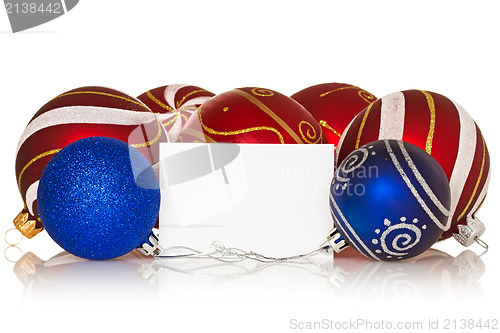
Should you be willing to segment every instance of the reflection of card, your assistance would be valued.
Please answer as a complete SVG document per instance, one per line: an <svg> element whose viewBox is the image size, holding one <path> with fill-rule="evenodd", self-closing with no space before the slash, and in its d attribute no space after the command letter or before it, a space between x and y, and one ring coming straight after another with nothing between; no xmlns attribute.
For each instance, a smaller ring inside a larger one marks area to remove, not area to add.
<svg viewBox="0 0 500 333"><path fill-rule="evenodd" d="M225 144L185 143L161 143L160 148L160 179L162 190L162 201L160 213L160 239L163 247L178 246L187 246L205 251L214 239L230 247L237 247L275 256L286 256L313 250L324 241L326 233L332 228L332 219L329 212L328 195L333 172L334 158L334 145Z"/></svg>

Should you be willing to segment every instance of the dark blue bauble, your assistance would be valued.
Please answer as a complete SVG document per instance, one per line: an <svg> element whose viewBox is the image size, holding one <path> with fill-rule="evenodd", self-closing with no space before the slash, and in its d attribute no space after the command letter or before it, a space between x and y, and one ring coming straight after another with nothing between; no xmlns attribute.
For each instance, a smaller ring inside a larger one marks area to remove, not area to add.
<svg viewBox="0 0 500 333"><path fill-rule="evenodd" d="M427 250L437 241L446 227L450 206L450 190L447 177L437 161L425 151L414 145L398 140L379 140L363 146L351 153L336 170L331 186L330 206L336 228L347 243L369 258L380 260L400 260L413 257Z"/></svg>
<svg viewBox="0 0 500 333"><path fill-rule="evenodd" d="M98 260L115 258L124 255L143 243L146 239L157 221L160 203L160 191L157 177L150 163L138 150L119 140L105 137L89 137L71 143L54 155L45 168L40 179L37 198L39 214L44 227L53 240L68 252L79 257Z"/></svg>

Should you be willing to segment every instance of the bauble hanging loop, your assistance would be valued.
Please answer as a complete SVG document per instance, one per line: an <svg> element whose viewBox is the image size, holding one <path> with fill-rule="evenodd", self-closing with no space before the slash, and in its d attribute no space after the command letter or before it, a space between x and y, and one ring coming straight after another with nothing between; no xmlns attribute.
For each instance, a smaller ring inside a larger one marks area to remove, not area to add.
<svg viewBox="0 0 500 333"><path fill-rule="evenodd" d="M470 115L462 106L443 95L425 90L407 90L387 95L372 103L356 116L344 132L339 142L337 150L337 165L343 162L350 153L362 145L376 140L387 139L403 140L422 148L440 164L448 178L450 184L451 196L450 214L446 229L442 234L441 239L451 238L454 233L459 233L459 225L468 225L469 218L474 217L487 195L490 176L490 159L486 142L478 126Z"/></svg>

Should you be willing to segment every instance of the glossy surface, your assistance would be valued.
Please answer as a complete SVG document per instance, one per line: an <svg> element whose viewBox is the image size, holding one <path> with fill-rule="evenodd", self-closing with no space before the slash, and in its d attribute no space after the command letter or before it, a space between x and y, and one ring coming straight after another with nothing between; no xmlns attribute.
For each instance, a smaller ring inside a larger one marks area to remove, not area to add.
<svg viewBox="0 0 500 333"><path fill-rule="evenodd" d="M309 143L314 144L323 143L325 139L319 124L306 109L293 99L270 89L248 87L235 89L218 95L208 101L194 113L181 133L178 141L185 142L221 142L244 143L276 143L280 144L291 143L298 144Z"/></svg>
<svg viewBox="0 0 500 333"><path fill-rule="evenodd" d="M86 84L106 84L126 90L135 96L168 80L172 82L194 82L217 93L246 85L264 85L289 95L309 85L336 80L357 83L379 97L394 91L419 87L443 93L457 100L471 113L487 140L494 172L498 171L500 132L498 128L498 79L500 75L498 38L500 2L420 1L343 1L321 0L310 2L257 1L253 2L163 1L146 2L122 1L82 1L67 15L28 33L10 34L6 15L0 15L2 55L2 112L10 119L0 135L5 146L5 162L1 167L4 187L1 214L5 231L21 207L13 171L16 141L34 111L55 92ZM348 331L350 323L358 320L392 323L394 329L375 332L479 332L496 332L488 329L453 329L453 322L499 319L500 295L499 247L496 239L500 233L497 205L500 199L500 177L494 174L491 180L488 197L478 214L488 227L483 239L490 244L490 250L476 261L463 265L457 259L464 248L455 241L438 242L434 248L443 253L424 260L416 258L403 262L374 262L361 255L351 258L338 256L324 260L308 260L306 264L260 264L251 262L230 264L204 260L170 261L158 268L154 260L128 256L105 262L79 260L71 256L55 256L62 251L44 232L30 240L24 239L18 248L7 248L7 257L14 261L31 251L39 258L38 265L27 263L24 273L18 274L16 263L0 259L1 328L6 332L154 332L302 333L315 331L290 328L290 321L311 322L331 321L345 323L348 329L323 329L323 333ZM397 329L396 322L423 324L421 329ZM484 264L485 272L475 274L475 262ZM468 248L479 256L483 250L476 244ZM372 332L376 330L359 326L356 332ZM415 269L414 261L425 265L425 269ZM439 321L438 330L428 327ZM444 329L444 320L449 320L448 329Z"/></svg>
<svg viewBox="0 0 500 333"><path fill-rule="evenodd" d="M388 261L403 260L419 255L428 249L438 240L446 226L449 214L450 192L446 176L437 162L422 149L402 141L390 140L379 140L360 147L349 155L338 167L331 185L330 207L335 226L350 246L371 259Z"/></svg>
<svg viewBox="0 0 500 333"><path fill-rule="evenodd" d="M385 139L400 139L413 144L425 150L438 161L449 179L452 197L451 205L452 215L448 223L448 230L443 233L442 239L450 238L454 232L458 232L458 225L466 223L467 217L473 217L481 205L487 193L489 183L490 167L490 159L486 142L479 128L471 117L459 104L440 94L421 90L407 90L382 97L364 110L355 118L350 126L344 133L339 143L337 151L337 165L341 163L354 149L374 140Z"/></svg>
<svg viewBox="0 0 500 333"><path fill-rule="evenodd" d="M42 226L38 218L38 211L36 199L38 182L46 164L50 161L54 154L67 145L79 139L95 136L103 136L115 138L132 145L136 148L153 164L158 162L158 143L166 140L166 136L159 122L149 109L138 100L126 94L116 90L103 87L90 86L70 90L54 98L45 104L33 117L22 134L16 152L16 178L21 195L30 220L35 220L38 226Z"/></svg>
<svg viewBox="0 0 500 333"><path fill-rule="evenodd" d="M355 116L371 103L375 101L377 97L363 89L353 85L344 83L325 83L312 86L304 89L290 96L305 107L318 122L322 127L328 143L337 145L343 132Z"/></svg>

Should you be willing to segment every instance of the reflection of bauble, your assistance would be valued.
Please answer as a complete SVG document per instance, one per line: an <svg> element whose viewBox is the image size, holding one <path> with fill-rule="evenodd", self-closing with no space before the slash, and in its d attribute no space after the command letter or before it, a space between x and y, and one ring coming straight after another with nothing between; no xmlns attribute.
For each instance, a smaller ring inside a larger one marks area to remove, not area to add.
<svg viewBox="0 0 500 333"><path fill-rule="evenodd" d="M157 297L157 287L151 285L149 280L142 276L143 265L152 265L152 261L134 252L115 260L105 261L90 261L77 258L65 252L59 254L44 262L31 252L22 257L16 265L14 271L24 284L25 296L32 300L59 302L78 300L80 302L93 302L97 299L106 300L110 303L117 303L140 299L147 301Z"/></svg>

